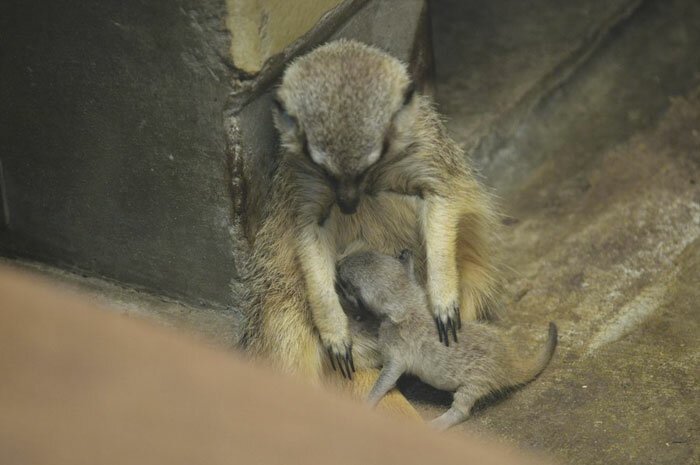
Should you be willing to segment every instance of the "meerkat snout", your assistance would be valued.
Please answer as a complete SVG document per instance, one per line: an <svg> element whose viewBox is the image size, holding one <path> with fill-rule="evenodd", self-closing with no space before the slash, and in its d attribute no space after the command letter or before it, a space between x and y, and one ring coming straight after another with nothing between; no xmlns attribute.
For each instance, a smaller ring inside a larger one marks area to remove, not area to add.
<svg viewBox="0 0 700 465"><path fill-rule="evenodd" d="M344 180L339 183L336 189L336 198L340 211L345 214L352 214L356 212L360 199L360 186L355 179Z"/></svg>

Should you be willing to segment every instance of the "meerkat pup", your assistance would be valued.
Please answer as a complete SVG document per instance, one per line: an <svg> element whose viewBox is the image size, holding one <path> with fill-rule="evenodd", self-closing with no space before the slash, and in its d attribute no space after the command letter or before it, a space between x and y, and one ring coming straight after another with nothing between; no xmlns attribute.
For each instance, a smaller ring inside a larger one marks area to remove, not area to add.
<svg viewBox="0 0 700 465"><path fill-rule="evenodd" d="M370 356L372 341L354 335L334 288L335 263L348 245L359 240L371 249L394 254L407 247L417 251L419 272L427 287L429 306L438 329L435 339L449 344L448 334L455 338L462 320L472 320L487 311L497 283L491 241L496 232L497 217L490 198L474 176L462 149L449 138L429 98L415 92L404 64L379 49L353 41L337 41L324 45L290 63L275 96L274 121L280 135L281 155L273 180L267 212L253 244L250 310L245 340L251 352L271 359L286 370L317 378L327 368L336 368L349 378L357 368L374 368L375 360Z"/></svg>
<svg viewBox="0 0 700 465"><path fill-rule="evenodd" d="M469 322L464 324L460 338L449 349L435 339L433 322L429 314L427 296L414 275L412 252L405 250L396 258L374 252L361 252L342 259L338 266L338 287L346 299L358 307L376 315L382 320L379 329L379 348L383 361L382 371L367 399L373 406L392 388L403 373L410 373L436 388L454 392L454 400L451 409L430 423L437 429L444 430L465 420L476 400L491 393L528 382L544 370L553 355L557 341L557 327L550 322L548 340L534 358L522 358L514 345L502 337L501 331L487 323Z"/></svg>

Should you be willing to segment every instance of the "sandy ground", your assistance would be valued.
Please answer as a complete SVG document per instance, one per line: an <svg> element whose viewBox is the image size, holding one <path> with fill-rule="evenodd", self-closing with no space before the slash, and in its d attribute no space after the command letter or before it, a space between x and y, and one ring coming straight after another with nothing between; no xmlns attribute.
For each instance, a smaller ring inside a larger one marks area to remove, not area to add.
<svg viewBox="0 0 700 465"><path fill-rule="evenodd" d="M461 428L492 432L519 444L549 450L565 463L581 464L625 463L700 464L698 441L700 418L700 59L700 5L693 1L652 2L646 2L629 18L613 28L588 59L513 126L490 153L478 153L475 160L504 207L503 261L508 273L502 325L514 325L513 335L536 343L543 340L547 321L556 321L560 328L560 348L548 370L535 382L499 401L487 403ZM473 2L438 1L447 8L435 12L438 85L438 99L456 138L468 145L482 116L468 111L471 95L481 93L470 68L485 52L464 47L444 50L447 43L459 43L474 28L489 29L489 41L498 45L505 64L489 55L490 67L507 66L511 74L498 76L499 88L515 89L546 64L539 54L560 47L582 14L570 15L571 29L562 24L503 30L510 18L499 18L500 8L514 2L502 1L475 16ZM449 397L418 391L416 399L442 399L443 405L427 404L423 410L427 417L435 415L449 404ZM537 1L532 15L557 21L550 11L555 2ZM512 90L508 96L499 91L502 107L515 107L520 91ZM595 2L576 2L577 8L594 7ZM560 42L545 41L547 34Z"/></svg>

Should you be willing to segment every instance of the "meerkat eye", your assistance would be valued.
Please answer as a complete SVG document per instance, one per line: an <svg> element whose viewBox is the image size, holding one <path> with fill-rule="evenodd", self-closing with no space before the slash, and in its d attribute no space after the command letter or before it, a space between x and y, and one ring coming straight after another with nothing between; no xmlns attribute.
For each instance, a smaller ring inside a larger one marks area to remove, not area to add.
<svg viewBox="0 0 700 465"><path fill-rule="evenodd" d="M338 179L335 176L324 170L329 183L333 189L336 189L338 187L339 183Z"/></svg>
<svg viewBox="0 0 700 465"><path fill-rule="evenodd" d="M382 146L381 153L379 158L382 158L388 151L390 147L390 143L389 138L388 136L384 138Z"/></svg>
<svg viewBox="0 0 700 465"><path fill-rule="evenodd" d="M289 114L280 98L277 96L273 96L273 105L277 115L277 120L280 127L279 129L285 131L296 131L300 128L295 118Z"/></svg>
<svg viewBox="0 0 700 465"><path fill-rule="evenodd" d="M309 148L308 139L305 133L301 135L302 143L302 149L303 153L313 161Z"/></svg>
<svg viewBox="0 0 700 465"><path fill-rule="evenodd" d="M286 110L283 105L279 97L277 96L273 96L272 100L275 107L280 113L286 113Z"/></svg>
<svg viewBox="0 0 700 465"><path fill-rule="evenodd" d="M364 312L368 312L370 311L369 307L366 303L362 296L358 294L355 298L356 301L359 309Z"/></svg>
<svg viewBox="0 0 700 465"><path fill-rule="evenodd" d="M320 171L325 178L329 185L332 189L336 189L339 185L339 181L338 178L329 171L322 165L321 165L314 163L315 167L316 165Z"/></svg>

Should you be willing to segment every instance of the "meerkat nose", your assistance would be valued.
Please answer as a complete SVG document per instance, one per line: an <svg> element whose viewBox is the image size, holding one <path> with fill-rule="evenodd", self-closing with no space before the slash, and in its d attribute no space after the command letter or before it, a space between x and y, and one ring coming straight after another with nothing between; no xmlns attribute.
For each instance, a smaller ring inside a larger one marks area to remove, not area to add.
<svg viewBox="0 0 700 465"><path fill-rule="evenodd" d="M347 203L343 201L340 199L338 199L338 204L340 209L342 213L348 215L353 214L357 211L357 207L358 201L356 200L351 203Z"/></svg>
<svg viewBox="0 0 700 465"><path fill-rule="evenodd" d="M347 214L353 214L356 212L360 199L358 190L356 186L345 186L341 185L336 192L337 203L342 213Z"/></svg>

